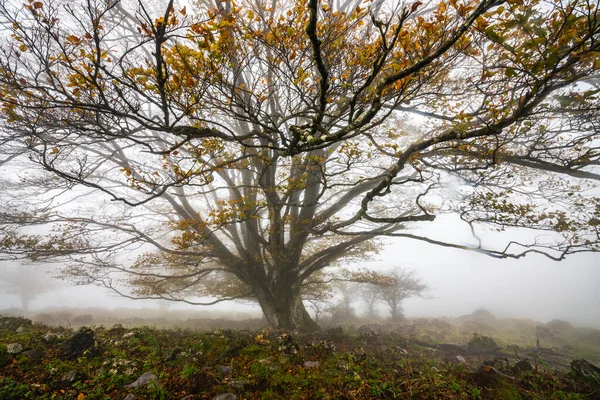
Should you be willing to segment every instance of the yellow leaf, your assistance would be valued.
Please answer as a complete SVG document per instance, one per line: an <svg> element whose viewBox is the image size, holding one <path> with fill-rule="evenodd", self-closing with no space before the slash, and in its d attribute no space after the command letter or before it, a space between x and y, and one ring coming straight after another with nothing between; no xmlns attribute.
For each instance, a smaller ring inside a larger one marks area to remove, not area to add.
<svg viewBox="0 0 600 400"><path fill-rule="evenodd" d="M33 5L34 9L39 9L43 7L43 3L38 1L39 2L34 2Z"/></svg>
<svg viewBox="0 0 600 400"><path fill-rule="evenodd" d="M69 35L71 36L67 36L66 39L67 41L73 44L77 44L81 42L80 38L75 35Z"/></svg>
<svg viewBox="0 0 600 400"><path fill-rule="evenodd" d="M85 399L85 395L82 393L81 393L77 396L77 400L83 400Z"/></svg>
<svg viewBox="0 0 600 400"><path fill-rule="evenodd" d="M28 47L24 44L22 44L19 46L19 50L22 52L23 52L27 51Z"/></svg>

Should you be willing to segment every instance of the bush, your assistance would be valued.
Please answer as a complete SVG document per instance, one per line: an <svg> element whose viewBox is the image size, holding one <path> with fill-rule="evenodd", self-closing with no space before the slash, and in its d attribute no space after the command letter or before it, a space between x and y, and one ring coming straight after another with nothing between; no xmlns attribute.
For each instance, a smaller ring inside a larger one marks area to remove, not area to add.
<svg viewBox="0 0 600 400"><path fill-rule="evenodd" d="M479 335L475 334L471 340L470 339L467 345L467 349L471 352L476 353L482 353L491 352L495 351L499 349L499 347L492 337L483 335Z"/></svg>

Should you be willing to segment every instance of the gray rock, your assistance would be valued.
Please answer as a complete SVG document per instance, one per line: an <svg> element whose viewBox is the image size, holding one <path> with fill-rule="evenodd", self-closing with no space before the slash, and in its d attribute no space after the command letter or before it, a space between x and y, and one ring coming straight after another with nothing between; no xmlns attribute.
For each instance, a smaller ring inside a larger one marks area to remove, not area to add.
<svg viewBox="0 0 600 400"><path fill-rule="evenodd" d="M307 361L302 365L307 368L316 368L320 366L320 362L318 361Z"/></svg>
<svg viewBox="0 0 600 400"><path fill-rule="evenodd" d="M76 381L78 375L77 371L72 370L63 376L62 381L63 383L70 384Z"/></svg>
<svg viewBox="0 0 600 400"><path fill-rule="evenodd" d="M125 400L133 400L137 397L134 395L135 394L129 393L122 399Z"/></svg>
<svg viewBox="0 0 600 400"><path fill-rule="evenodd" d="M237 389L241 390L243 389L246 382L245 380L239 380L235 381L231 381L227 384L229 388L233 389Z"/></svg>
<svg viewBox="0 0 600 400"><path fill-rule="evenodd" d="M23 352L23 354L34 360L38 360L44 357L44 352L40 349L36 349L38 348L34 349Z"/></svg>
<svg viewBox="0 0 600 400"><path fill-rule="evenodd" d="M149 384L156 381L157 378L155 374L151 372L145 372L135 381L125 386L127 388L134 388L148 385Z"/></svg>
<svg viewBox="0 0 600 400"><path fill-rule="evenodd" d="M2 324L5 328L10 329L16 330L21 327L25 327L33 325L32 324L32 320L21 317L10 317L6 316L4 317L0 316L0 324Z"/></svg>
<svg viewBox="0 0 600 400"><path fill-rule="evenodd" d="M93 351L96 343L94 333L91 329L87 328L82 328L69 339L63 343L62 348L63 355L67 358L73 359L81 356L88 350Z"/></svg>
<svg viewBox="0 0 600 400"><path fill-rule="evenodd" d="M23 346L21 344L17 343L11 343L7 345L7 352L10 354L18 354L23 350Z"/></svg>
<svg viewBox="0 0 600 400"><path fill-rule="evenodd" d="M52 332L47 332L43 337L44 342L49 343L54 341L58 339L58 335L57 334Z"/></svg>
<svg viewBox="0 0 600 400"><path fill-rule="evenodd" d="M229 393L222 393L224 394L220 394L212 398L212 400L237 400L237 396L235 394Z"/></svg>
<svg viewBox="0 0 600 400"><path fill-rule="evenodd" d="M20 326L16 331L16 333L21 333L25 331L25 330L24 326Z"/></svg>
<svg viewBox="0 0 600 400"><path fill-rule="evenodd" d="M181 349L177 348L175 348L167 353L164 357L164 361L173 361L177 359L179 354L181 353Z"/></svg>
<svg viewBox="0 0 600 400"><path fill-rule="evenodd" d="M220 371L222 375L226 376L230 376L232 375L234 370L233 369L231 366L219 366Z"/></svg>
<svg viewBox="0 0 600 400"><path fill-rule="evenodd" d="M369 339L374 338L381 335L382 331L382 327L377 324L367 324L369 325L364 325L360 327L357 329L357 333L360 337Z"/></svg>

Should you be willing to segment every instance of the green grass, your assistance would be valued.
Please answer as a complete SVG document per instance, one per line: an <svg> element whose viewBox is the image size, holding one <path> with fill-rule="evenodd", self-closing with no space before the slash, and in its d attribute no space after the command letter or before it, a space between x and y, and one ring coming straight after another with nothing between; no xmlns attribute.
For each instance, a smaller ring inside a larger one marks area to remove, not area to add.
<svg viewBox="0 0 600 400"><path fill-rule="evenodd" d="M179 399L191 394L200 399L210 399L220 393L233 392L241 399L456 399L588 399L599 394L600 382L594 377L576 377L566 369L558 373L542 362L535 368L522 370L514 367L514 359L501 363L483 364L484 355L478 355L464 364L448 358L449 354L407 341L402 333L396 332L369 340L353 337L336 338L333 350L328 337L294 337L294 347L283 349L273 331L233 331L197 332L178 329L155 329L147 327L128 329L93 328L98 348L72 360L62 357L61 346L75 331L38 324L30 325L17 334L15 324L2 324L8 317L0 317L0 399L120 399L130 392L138 399ZM156 384L135 388L125 388L145 372L153 372L158 378ZM6 347L11 343L20 343L26 351L38 348L39 358L23 354L9 354ZM57 332L60 337L48 343L42 339L47 332ZM304 367L305 361L319 361L318 367ZM231 381L244 381L243 387L229 387ZM223 374L221 366L232 367L232 374ZM432 342L443 342L444 337L438 335ZM72 380L65 379L71 371L76 372ZM428 327L428 336L436 333Z"/></svg>

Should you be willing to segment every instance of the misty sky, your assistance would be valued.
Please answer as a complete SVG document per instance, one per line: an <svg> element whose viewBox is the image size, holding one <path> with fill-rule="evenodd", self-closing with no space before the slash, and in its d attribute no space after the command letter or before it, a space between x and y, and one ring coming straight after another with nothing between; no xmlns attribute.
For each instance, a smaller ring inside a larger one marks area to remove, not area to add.
<svg viewBox="0 0 600 400"><path fill-rule="evenodd" d="M392 240L377 259L363 265L384 272L396 266L414 269L431 288L429 299L411 299L405 302L405 314L410 317L421 316L425 317L456 316L467 314L478 308L485 307L498 316L529 318L545 322L554 319L564 319L576 324L600 327L600 254L595 253L574 255L561 262L555 262L541 256L531 255L518 260L498 260L482 254L439 247L410 240ZM156 301L134 301L117 297L101 289L86 287L66 287L37 297L31 304L31 309L40 309L50 306L106 307L157 307ZM0 298L0 308L20 307L18 296L2 294ZM258 312L258 308L236 304L220 304L216 310L230 309ZM193 308L190 306L178 305L171 308Z"/></svg>

